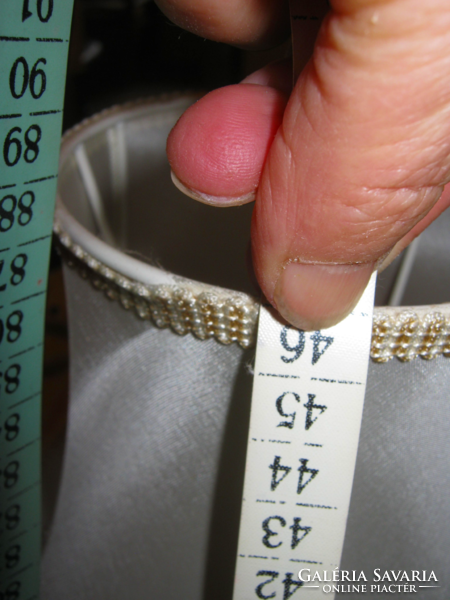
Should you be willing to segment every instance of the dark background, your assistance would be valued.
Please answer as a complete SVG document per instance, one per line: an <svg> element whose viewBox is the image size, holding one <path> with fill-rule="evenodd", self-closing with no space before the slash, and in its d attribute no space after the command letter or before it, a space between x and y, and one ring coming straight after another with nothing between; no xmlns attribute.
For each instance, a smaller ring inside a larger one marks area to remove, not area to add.
<svg viewBox="0 0 450 600"><path fill-rule="evenodd" d="M265 63L286 53L286 47L267 52L248 52L196 36L171 23L161 12L152 0L75 0L67 81L64 130L87 116L116 103L163 92L191 89L209 90L222 86L238 82L249 73Z"/></svg>

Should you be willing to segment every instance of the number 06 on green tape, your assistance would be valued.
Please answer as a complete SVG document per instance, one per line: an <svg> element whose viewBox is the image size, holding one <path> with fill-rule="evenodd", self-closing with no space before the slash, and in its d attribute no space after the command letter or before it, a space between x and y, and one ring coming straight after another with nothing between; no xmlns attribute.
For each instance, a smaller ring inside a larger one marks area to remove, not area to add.
<svg viewBox="0 0 450 600"><path fill-rule="evenodd" d="M0 600L31 600L39 597L39 563L41 538L40 517L40 427L44 310L61 130L64 88L73 0L0 0Z"/></svg>

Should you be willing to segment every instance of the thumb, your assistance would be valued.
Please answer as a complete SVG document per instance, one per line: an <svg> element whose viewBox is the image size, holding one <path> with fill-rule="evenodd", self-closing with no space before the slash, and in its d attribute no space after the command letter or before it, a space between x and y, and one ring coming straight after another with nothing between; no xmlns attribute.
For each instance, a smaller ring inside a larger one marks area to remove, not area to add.
<svg viewBox="0 0 450 600"><path fill-rule="evenodd" d="M333 325L346 316L356 304L372 273L393 249L398 250L429 223L428 214L436 218L450 203L450 189L442 194L445 185L450 179L450 5L446 0L331 0L332 10L323 23L312 58L297 82L266 160L257 194L252 229L253 256L256 274L266 296L289 322L302 329L317 329Z"/></svg>

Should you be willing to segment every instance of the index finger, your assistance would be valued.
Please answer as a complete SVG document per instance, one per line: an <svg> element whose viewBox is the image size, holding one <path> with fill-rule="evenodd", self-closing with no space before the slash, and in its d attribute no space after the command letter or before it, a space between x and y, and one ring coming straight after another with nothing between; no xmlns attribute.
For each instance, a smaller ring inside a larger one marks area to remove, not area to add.
<svg viewBox="0 0 450 600"><path fill-rule="evenodd" d="M255 49L262 49L270 47L282 42L289 34L289 12L287 0L221 0L156 0L157 5L172 21L181 27L201 36L220 42L228 43L237 46Z"/></svg>

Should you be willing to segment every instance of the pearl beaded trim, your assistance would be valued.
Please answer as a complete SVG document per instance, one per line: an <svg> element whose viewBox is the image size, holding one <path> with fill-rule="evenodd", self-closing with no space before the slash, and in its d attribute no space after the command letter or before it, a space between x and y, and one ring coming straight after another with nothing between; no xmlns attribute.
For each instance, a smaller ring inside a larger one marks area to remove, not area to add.
<svg viewBox="0 0 450 600"><path fill-rule="evenodd" d="M186 282L179 285L145 285L124 276L99 262L71 240L56 220L54 228L62 255L68 265L74 268L84 278L89 280L95 288L104 292L109 299L117 301L127 310L132 309L140 318L151 321L159 328L170 328L179 335L191 333L200 339L214 338L222 344L237 342L242 348L249 348L255 345L259 303L247 295L218 288L205 286L204 292ZM432 306L416 307L375 307L372 333L371 358L377 362L386 362L395 357L403 361L409 361L418 357L430 359L440 355L450 357L450 303Z"/></svg>

